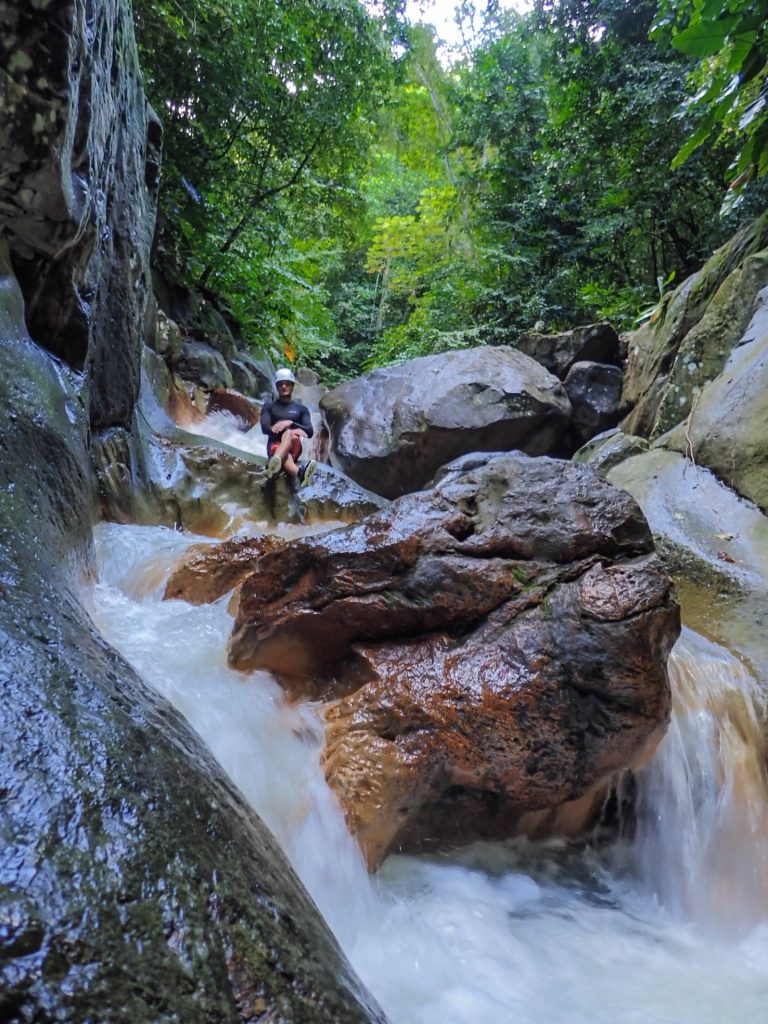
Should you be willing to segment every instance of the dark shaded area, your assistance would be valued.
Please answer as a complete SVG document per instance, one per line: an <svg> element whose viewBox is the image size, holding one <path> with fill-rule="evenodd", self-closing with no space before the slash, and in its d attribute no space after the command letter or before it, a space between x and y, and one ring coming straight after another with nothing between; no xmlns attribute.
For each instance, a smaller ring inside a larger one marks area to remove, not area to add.
<svg viewBox="0 0 768 1024"><path fill-rule="evenodd" d="M6 71L0 139L4 170L0 191L3 231L9 242L13 266L25 298L28 327L33 338L72 367L85 373L90 385L87 398L90 422L94 428L128 424L139 389L139 362L144 314L151 288L149 254L154 227L162 131L142 92L131 17L122 0L101 0L86 7L74 0L56 0L45 4L7 3L0 8L0 61Z"/></svg>

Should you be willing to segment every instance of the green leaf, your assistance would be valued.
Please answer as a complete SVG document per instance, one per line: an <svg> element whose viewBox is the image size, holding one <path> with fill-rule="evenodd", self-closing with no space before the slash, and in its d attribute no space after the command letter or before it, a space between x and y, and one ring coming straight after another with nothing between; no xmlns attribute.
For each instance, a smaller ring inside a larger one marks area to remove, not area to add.
<svg viewBox="0 0 768 1024"><path fill-rule="evenodd" d="M702 21L690 26L675 36L672 40L673 45L682 52L690 56L701 57L714 55L721 50L728 35L740 20L738 16L731 16L726 18L722 18L715 22Z"/></svg>
<svg viewBox="0 0 768 1024"><path fill-rule="evenodd" d="M757 46L753 46L750 51L743 61L739 74L742 85L745 85L757 76L765 68L766 62L766 55L764 47L762 50Z"/></svg>
<svg viewBox="0 0 768 1024"><path fill-rule="evenodd" d="M745 61L749 59L756 49L754 46L757 36L756 32L746 32L732 36L729 41L731 48L726 69L731 73L740 72Z"/></svg>
<svg viewBox="0 0 768 1024"><path fill-rule="evenodd" d="M730 9L730 0L709 0L705 2L699 13L699 17L701 21L706 21L711 22L720 18L724 13Z"/></svg>
<svg viewBox="0 0 768 1024"><path fill-rule="evenodd" d="M688 139L685 143L678 151L671 163L671 167L675 169L682 165L688 158L709 136L716 122L714 113L710 113L702 122L697 129Z"/></svg>

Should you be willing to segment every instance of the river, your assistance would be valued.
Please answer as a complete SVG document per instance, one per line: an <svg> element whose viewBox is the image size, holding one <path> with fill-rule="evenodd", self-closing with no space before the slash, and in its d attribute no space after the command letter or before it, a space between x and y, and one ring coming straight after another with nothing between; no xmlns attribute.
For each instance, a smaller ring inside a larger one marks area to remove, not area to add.
<svg viewBox="0 0 768 1024"><path fill-rule="evenodd" d="M226 667L225 648L231 625L226 598L203 607L160 598L172 565L190 545L212 542L165 528L100 524L95 535L99 577L84 596L97 627L142 675L183 713L280 842L358 973L395 1024L763 1024L768 1018L768 810L754 679L726 650L685 629L670 659L675 708L669 732L638 781L639 825L632 835L600 847L547 842L478 843L443 856L393 856L370 878L319 767L321 731L317 707L290 705L267 672L235 673ZM267 524L251 523L249 533L267 531Z"/></svg>

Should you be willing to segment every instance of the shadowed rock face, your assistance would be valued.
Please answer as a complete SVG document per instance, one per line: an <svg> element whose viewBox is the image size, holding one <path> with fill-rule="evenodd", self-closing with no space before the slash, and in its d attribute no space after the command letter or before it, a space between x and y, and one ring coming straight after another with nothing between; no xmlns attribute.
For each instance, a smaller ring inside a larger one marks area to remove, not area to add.
<svg viewBox="0 0 768 1024"><path fill-rule="evenodd" d="M615 426L619 417L619 403L622 387L622 372L618 367L594 362L580 361L571 367L565 379L564 384L573 408L571 432L579 446L607 429Z"/></svg>
<svg viewBox="0 0 768 1024"><path fill-rule="evenodd" d="M580 327L555 334L545 334L533 332L520 335L516 340L515 347L535 360L560 379L564 381L575 362L588 361L611 365L618 367L621 362L620 341L615 331L608 323Z"/></svg>
<svg viewBox="0 0 768 1024"><path fill-rule="evenodd" d="M91 528L91 500L82 379L40 349L25 334L22 297L10 274L0 278L0 681L3 691L0 748L0 1020L14 1024L171 1021L206 1024L267 1020L312 1024L363 1024L384 1018L361 987L272 837L181 717L96 634L73 590L89 563Z"/></svg>
<svg viewBox="0 0 768 1024"><path fill-rule="evenodd" d="M669 581L654 554L648 526L634 501L586 467L517 455L470 456L447 468L432 491L404 497L352 527L263 554L243 583L228 656L234 668L267 668L295 695L338 699L327 711L326 773L372 866L390 851L547 828L541 812L555 815L568 802L590 797L618 771L642 761L663 733L670 705L665 661L680 627ZM573 827L583 827L585 807Z"/></svg>
<svg viewBox="0 0 768 1024"><path fill-rule="evenodd" d="M512 349L486 347L420 358L402 365L374 371L329 392L319 403L330 432L330 461L363 487L390 499L423 487L441 465L467 452L518 449L532 455L557 453L561 449L571 412L568 396L559 381L532 359Z"/></svg>
<svg viewBox="0 0 768 1024"><path fill-rule="evenodd" d="M3 154L3 173L0 185L0 221L25 298L29 331L35 340L88 377L89 417L94 428L129 423L139 384L139 357L144 309L151 286L149 264L159 173L161 128L143 97L130 12L121 0L53 0L0 5L0 58L4 71L0 149Z"/></svg>

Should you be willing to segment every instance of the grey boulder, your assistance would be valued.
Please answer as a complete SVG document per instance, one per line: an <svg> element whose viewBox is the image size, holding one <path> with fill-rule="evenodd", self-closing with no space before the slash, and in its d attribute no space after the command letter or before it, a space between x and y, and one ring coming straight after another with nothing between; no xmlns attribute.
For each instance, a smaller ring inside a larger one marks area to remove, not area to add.
<svg viewBox="0 0 768 1024"><path fill-rule="evenodd" d="M376 370L332 390L319 402L329 430L331 464L374 493L393 498L422 488L443 464L468 452L519 450L530 455L560 454L571 416L571 406L563 385L540 365L522 353L508 347L483 347L415 359L400 365Z"/></svg>

